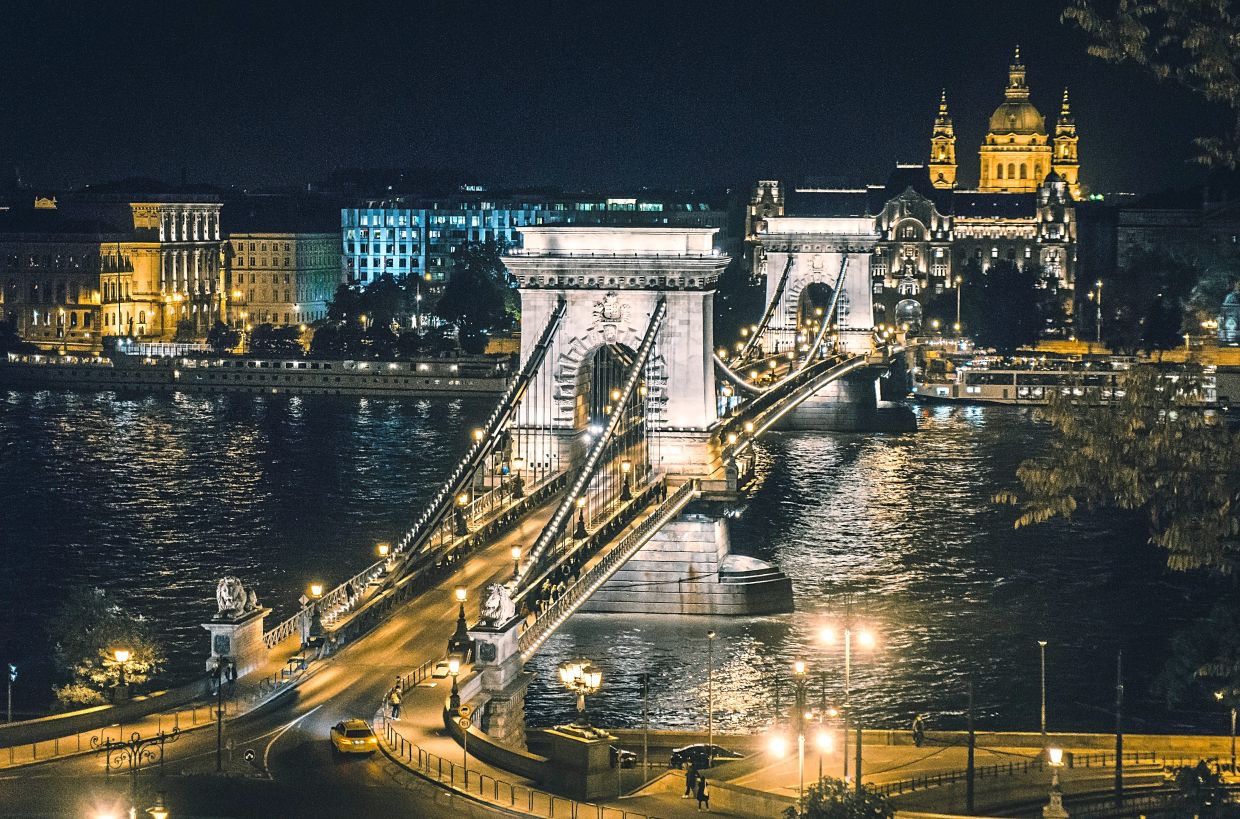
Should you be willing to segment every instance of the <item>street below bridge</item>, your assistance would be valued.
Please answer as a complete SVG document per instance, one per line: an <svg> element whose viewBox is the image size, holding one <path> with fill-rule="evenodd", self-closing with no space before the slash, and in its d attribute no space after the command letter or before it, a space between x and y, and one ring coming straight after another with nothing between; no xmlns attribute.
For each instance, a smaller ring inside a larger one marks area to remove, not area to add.
<svg viewBox="0 0 1240 819"><path fill-rule="evenodd" d="M225 776L215 775L215 730L208 728L188 732L166 746L163 777L154 763L140 772L139 814L163 790L173 816L250 817L349 815L472 816L506 816L511 814L487 808L429 783L395 765L380 753L368 758L333 758L328 741L330 726L345 718L371 719L397 675L445 654L447 640L454 630L458 608L451 589L460 585L472 590L467 610L477 610L477 592L490 582L507 580L512 574L511 546L532 543L554 510L554 501L538 510L481 551L463 561L440 586L417 595L376 628L344 648L295 689L256 712L227 723ZM7 817L93 817L128 800L129 778L125 770L105 782L103 755L93 754L56 760L0 773L0 813ZM253 765L242 758L247 748L256 752ZM447 688L430 689L442 698Z"/></svg>

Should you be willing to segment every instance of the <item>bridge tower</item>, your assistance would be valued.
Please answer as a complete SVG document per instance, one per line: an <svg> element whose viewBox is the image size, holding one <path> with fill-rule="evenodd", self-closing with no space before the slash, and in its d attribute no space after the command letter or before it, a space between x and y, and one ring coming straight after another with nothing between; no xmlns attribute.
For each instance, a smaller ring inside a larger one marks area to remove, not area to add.
<svg viewBox="0 0 1240 819"><path fill-rule="evenodd" d="M879 236L873 219L868 217L770 217L760 225L756 237L766 261L767 303L777 296L782 282L781 304L777 308L763 337L763 349L768 352L791 349L796 342L798 318L804 306L802 299L807 287L814 284L834 287L842 265L847 258L841 297L837 308L840 345L849 352L866 353L873 351L873 312L870 261Z"/></svg>
<svg viewBox="0 0 1240 819"><path fill-rule="evenodd" d="M562 299L567 305L557 340L548 357L549 377L532 381L518 424L556 430L555 439L547 444L555 451L524 453L528 463L573 463L590 443L592 405L606 406L606 397L598 395L601 374L611 361L632 357L660 300L666 304L666 314L651 354L640 394L651 440L650 466L676 475L699 475L713 460L709 452L709 428L718 420L713 359L713 300L717 280L730 258L713 247L715 228L535 226L520 229L524 247L510 252L505 261L521 287L522 361L532 357L539 332Z"/></svg>

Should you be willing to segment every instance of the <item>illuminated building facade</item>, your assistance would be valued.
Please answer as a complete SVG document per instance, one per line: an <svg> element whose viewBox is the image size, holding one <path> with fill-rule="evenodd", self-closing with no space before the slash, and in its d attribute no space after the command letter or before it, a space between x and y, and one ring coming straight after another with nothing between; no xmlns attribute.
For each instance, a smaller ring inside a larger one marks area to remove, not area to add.
<svg viewBox="0 0 1240 819"><path fill-rule="evenodd" d="M510 247L521 247L520 227L559 224L632 225L660 225L682 227L715 227L724 250L728 241L727 209L678 197L596 197L519 194L490 198L482 196L451 199L405 198L369 201L365 206L341 210L342 261L347 279L367 284L387 272L398 278L416 274L439 286L448 279L452 268L452 254L466 242L499 241Z"/></svg>
<svg viewBox="0 0 1240 819"><path fill-rule="evenodd" d="M227 321L237 327L267 323L280 326L308 324L326 318L328 306L341 280L338 233L264 232L229 232L226 256L226 280L228 291Z"/></svg>

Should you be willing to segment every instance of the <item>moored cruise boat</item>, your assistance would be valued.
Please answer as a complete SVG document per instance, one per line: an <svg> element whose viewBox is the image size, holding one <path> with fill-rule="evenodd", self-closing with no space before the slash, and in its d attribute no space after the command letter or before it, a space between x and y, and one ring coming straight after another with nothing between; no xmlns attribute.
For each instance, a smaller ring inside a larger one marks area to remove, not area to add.
<svg viewBox="0 0 1240 819"><path fill-rule="evenodd" d="M925 400L1030 405L1046 404L1055 393L1083 400L1105 403L1123 397L1122 375L1133 366L1132 360L1122 359L1081 361L1077 360L1018 359L1011 361L977 358L948 372L926 373L914 385L914 396ZM1210 406L1218 403L1214 367L1207 367L1203 380L1205 391L1203 403ZM1169 380L1177 377L1174 373L1168 373Z"/></svg>

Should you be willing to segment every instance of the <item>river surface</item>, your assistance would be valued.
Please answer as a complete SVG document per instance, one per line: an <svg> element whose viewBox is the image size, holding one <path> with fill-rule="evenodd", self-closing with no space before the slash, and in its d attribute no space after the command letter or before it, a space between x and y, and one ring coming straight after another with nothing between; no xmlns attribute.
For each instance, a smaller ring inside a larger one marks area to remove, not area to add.
<svg viewBox="0 0 1240 819"><path fill-rule="evenodd" d="M769 436L760 447L759 487L730 527L734 550L774 562L793 579L796 613L747 619L577 615L553 637L528 668L536 673L526 701L530 725L550 725L571 718L575 703L556 681L556 663L581 655L602 666L604 690L589 699L591 719L605 725L642 725L642 674L649 674L649 719L657 727L703 726L707 722L708 630L716 630L713 682L716 726L722 730L760 730L791 702L790 663L802 658L809 667L809 703L843 700L843 647L822 645L819 630L846 618L877 635L874 650L855 648L851 670L853 708L871 726L906 727L914 712L929 713L931 727L960 725L972 676L979 726L1038 730L1040 640L1047 640L1048 723L1052 730L1108 728L1114 695L1116 651L1124 650L1126 701L1133 729L1214 723L1216 714L1167 714L1149 693L1172 631L1208 606L1200 578L1167 572L1140 526L1121 516L1099 514L1013 531L1011 511L990 502L996 491L1013 484L1016 465L1043 445L1048 433L1031 410L1003 407L935 406L918 408L920 431L901 435L785 434ZM375 399L351 397L0 391L0 611L0 661L17 661L24 671L14 697L19 712L46 706L51 674L48 620L68 587L82 583L109 588L136 613L153 618L169 650L169 681L199 672L208 642L199 624L213 614L215 580L235 573L275 610L269 625L293 611L297 597L313 579L334 583L369 563L377 541L393 538L409 524L467 444L467 434L489 411L488 401Z"/></svg>

